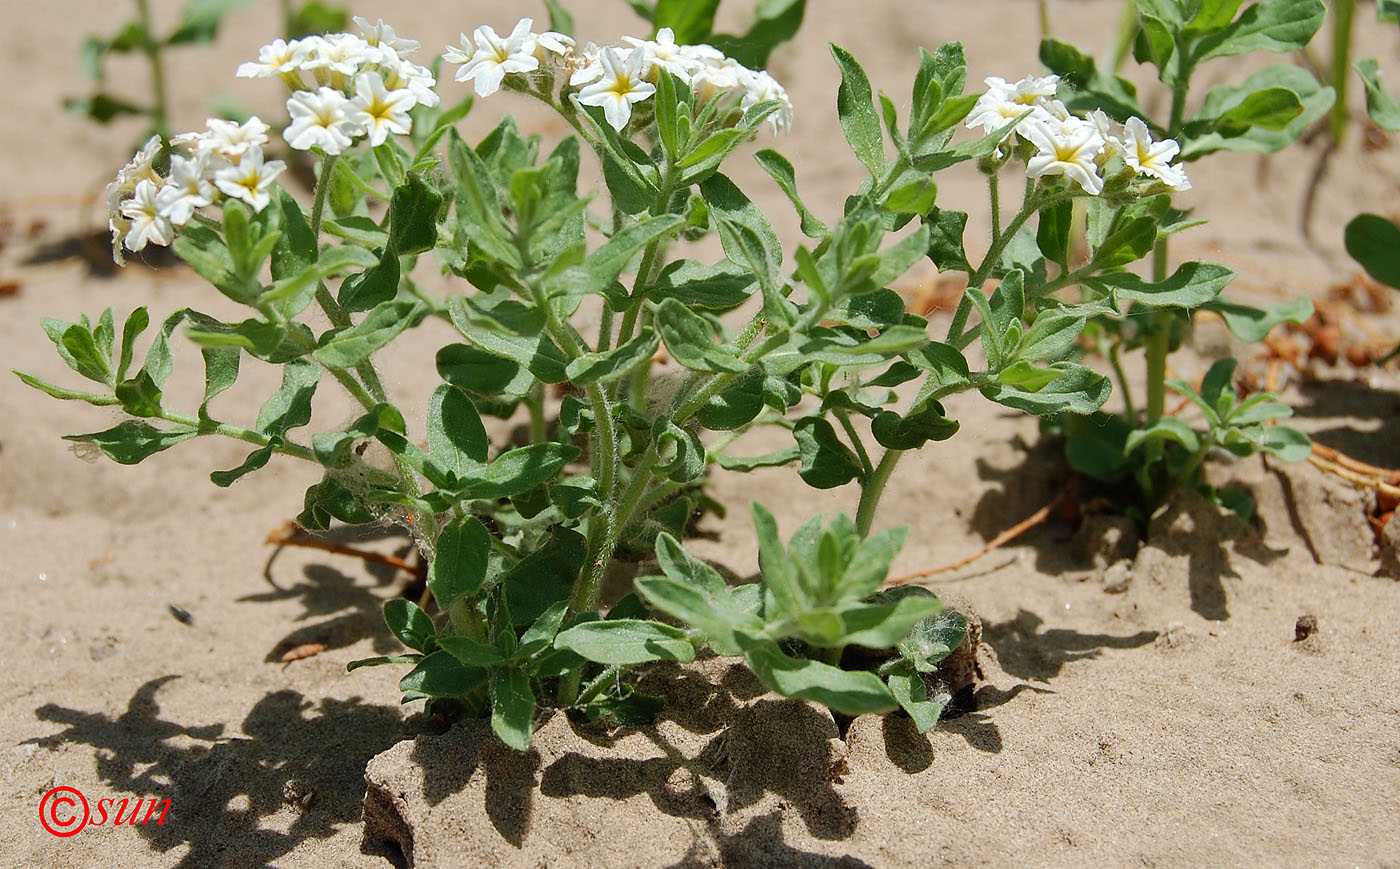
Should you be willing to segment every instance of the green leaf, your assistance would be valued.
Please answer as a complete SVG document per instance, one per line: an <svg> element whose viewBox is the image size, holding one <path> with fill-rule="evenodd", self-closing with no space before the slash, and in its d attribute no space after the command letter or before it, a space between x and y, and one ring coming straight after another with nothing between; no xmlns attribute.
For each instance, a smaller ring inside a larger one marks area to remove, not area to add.
<svg viewBox="0 0 1400 869"><path fill-rule="evenodd" d="M1247 54L1255 51L1286 52L1297 50L1306 45L1321 26L1326 15L1326 8L1320 0L1263 0L1250 6L1234 21L1218 30L1202 37L1193 48L1193 62L1198 63L1217 57Z"/></svg>
<svg viewBox="0 0 1400 869"><path fill-rule="evenodd" d="M1169 441L1175 442L1191 453L1195 453L1200 447L1199 435L1185 423L1174 417L1162 417L1150 426L1132 431L1128 436L1124 446L1124 454L1130 454L1146 443Z"/></svg>
<svg viewBox="0 0 1400 869"><path fill-rule="evenodd" d="M291 429L306 425L311 419L312 399L323 369L309 360L293 360L284 367L281 388L260 407L256 425L257 431L270 436L282 437Z"/></svg>
<svg viewBox="0 0 1400 869"><path fill-rule="evenodd" d="M89 434L65 435L64 440L96 444L106 456L120 464L136 464L148 457L198 435L197 428L182 425L167 429L157 429L144 421L128 420L108 430Z"/></svg>
<svg viewBox="0 0 1400 869"><path fill-rule="evenodd" d="M1224 266L1210 263L1189 262L1183 264L1167 279L1159 283L1151 283L1130 272L1114 272L1096 277L1090 283L1112 292L1117 301L1131 301L1159 308L1195 308L1214 300L1225 286L1235 277L1236 272Z"/></svg>
<svg viewBox="0 0 1400 869"><path fill-rule="evenodd" d="M1244 341L1253 343L1262 341L1274 327L1284 322L1303 323L1311 317L1314 309L1311 299L1302 297L1269 309L1260 309L1227 302L1220 296L1201 307L1219 314L1234 335Z"/></svg>
<svg viewBox="0 0 1400 869"><path fill-rule="evenodd" d="M929 226L930 232L928 256L940 271L958 270L971 273L973 270L967 259L963 241L968 215L964 212L945 209L937 209L925 218L925 224Z"/></svg>
<svg viewBox="0 0 1400 869"><path fill-rule="evenodd" d="M1060 372L1058 377L1038 389L1032 390L1009 384L997 383L982 386L981 391L985 397L995 402L1034 414L1065 413L1081 414L1096 411L1107 399L1111 389L1109 379L1078 363L1059 362L1049 366L1049 370Z"/></svg>
<svg viewBox="0 0 1400 869"><path fill-rule="evenodd" d="M1053 262L1062 264L1067 262L1070 232L1073 219L1073 201L1065 200L1040 210L1036 239L1038 247L1047 259Z"/></svg>
<svg viewBox="0 0 1400 869"><path fill-rule="evenodd" d="M710 211L711 219L715 224L726 254L731 261L742 266L748 266L762 282L771 280L773 270L782 265L783 259L781 243L771 225L760 209L726 176L716 173L700 184L701 194Z"/></svg>
<svg viewBox="0 0 1400 869"><path fill-rule="evenodd" d="M838 115L846 138L852 150L873 177L878 178L884 171L886 163L880 122L873 104L871 86L863 69L851 54L835 44L830 44L830 50L840 70L842 79L837 96Z"/></svg>
<svg viewBox="0 0 1400 869"><path fill-rule="evenodd" d="M1368 213L1353 218L1346 226L1344 236L1347 252L1360 263L1369 275L1379 282L1393 288L1400 289L1400 227L1388 218Z"/></svg>
<svg viewBox="0 0 1400 869"><path fill-rule="evenodd" d="M1209 91L1200 111L1188 124L1188 129L1203 121L1208 123L1221 117L1242 103L1253 93L1270 88L1282 88L1295 93L1303 110L1281 129L1273 129L1257 126L1242 130L1227 124L1225 130L1192 134L1183 143L1180 161L1191 161L1218 150L1253 151L1272 153L1297 141L1311 125L1328 112L1336 96L1332 87L1324 87L1306 70L1290 64L1278 64L1253 73L1237 86L1221 85Z"/></svg>
<svg viewBox="0 0 1400 869"><path fill-rule="evenodd" d="M874 649L888 648L903 640L914 626L945 607L943 602L937 598L921 598L917 596L909 596L887 603L866 603L841 608L841 623L845 629L842 640L848 644Z"/></svg>
<svg viewBox="0 0 1400 869"><path fill-rule="evenodd" d="M684 630L654 621L627 619L611 619L606 621L586 622L562 632L555 639L556 647L569 650L591 661L608 665L632 665L658 660L689 662L695 658L695 649Z"/></svg>
<svg viewBox="0 0 1400 869"><path fill-rule="evenodd" d="M310 488L305 493L303 512L296 517L297 523L309 530L328 530L333 518L352 525L372 524L377 519L364 506L357 497L342 484L329 476Z"/></svg>
<svg viewBox="0 0 1400 869"><path fill-rule="evenodd" d="M436 629L431 619L415 604L403 598L396 598L386 602L384 606L384 618L391 632L407 647L423 653L430 653L436 640Z"/></svg>
<svg viewBox="0 0 1400 869"><path fill-rule="evenodd" d="M1051 308L1040 311L1023 337L1015 355L1018 360L1033 362L1056 360L1068 350L1083 331L1086 323L1086 317Z"/></svg>
<svg viewBox="0 0 1400 869"><path fill-rule="evenodd" d="M134 310L124 322L115 379L118 383L126 378L126 374L134 353L134 342L145 330L149 324L150 320L147 309L143 306Z"/></svg>
<svg viewBox="0 0 1400 869"><path fill-rule="evenodd" d="M409 172L406 181L393 191L393 196L389 203L389 247L399 256L411 255L433 249L437 242L437 216L442 207L442 195L432 188L415 172Z"/></svg>
<svg viewBox="0 0 1400 869"><path fill-rule="evenodd" d="M934 673L940 663L966 639L967 621L954 609L946 608L931 617L916 624L907 636L897 644L897 649L903 659L911 664L919 673ZM880 598L886 601L908 597L932 597L931 591L913 586L892 589L881 594Z"/></svg>
<svg viewBox="0 0 1400 869"><path fill-rule="evenodd" d="M1297 93L1283 87L1270 87L1252 92L1236 105L1221 114L1216 123L1216 129L1224 135L1242 134L1250 128L1255 126L1270 130L1281 130L1304 111L1304 107Z"/></svg>
<svg viewBox="0 0 1400 869"><path fill-rule="evenodd" d="M529 677L520 670L512 668L501 668L492 671L490 677L490 693L492 709L491 721L493 730L506 745L520 752L528 751L532 735L536 701Z"/></svg>
<svg viewBox="0 0 1400 869"><path fill-rule="evenodd" d="M778 44L793 38L801 26L805 9L805 0L760 0L755 11L754 21L745 35L737 38L717 34L710 42L728 56L752 69L762 69L767 66L769 55Z"/></svg>
<svg viewBox="0 0 1400 869"><path fill-rule="evenodd" d="M506 660L501 651L496 646L482 643L465 636L444 636L435 639L435 643L466 665L473 667L489 668L498 666Z"/></svg>
<svg viewBox="0 0 1400 869"><path fill-rule="evenodd" d="M305 344L314 344L314 339L308 327L301 323L289 323L286 328L258 319L249 319L236 324L227 324L208 318L196 319L191 315L192 323L185 333L188 339L204 348L219 350L242 348L258 359L275 364L282 364L306 355ZM209 352L205 351L206 373L209 373ZM232 371L236 375L236 363Z"/></svg>
<svg viewBox="0 0 1400 869"><path fill-rule="evenodd" d="M671 298L662 302L656 309L656 325L671 356L684 367L695 371L741 373L747 371L750 365L714 342L712 328L706 320L675 299Z"/></svg>
<svg viewBox="0 0 1400 869"><path fill-rule="evenodd" d="M757 456L747 456L743 457L720 454L714 457L716 462L724 469L745 472L764 467L777 467L790 464L800 459L800 452L796 444L779 450Z"/></svg>
<svg viewBox="0 0 1400 869"><path fill-rule="evenodd" d="M798 421L793 430L801 458L800 477L810 486L820 489L834 488L845 484L862 475L863 471L860 461L850 448L840 441L831 423L824 418L808 416Z"/></svg>
<svg viewBox="0 0 1400 869"><path fill-rule="evenodd" d="M698 308L722 313L739 307L750 298L757 284L755 276L742 266L726 261L708 267L694 260L687 259L673 262L666 267L647 293L647 299L658 303L672 298L688 308Z"/></svg>
<svg viewBox="0 0 1400 869"><path fill-rule="evenodd" d="M921 677L916 674L893 673L886 677L886 683L892 695L900 706L912 719L918 732L925 733L934 727L941 716L945 705L935 700L928 700L925 686Z"/></svg>
<svg viewBox="0 0 1400 869"><path fill-rule="evenodd" d="M706 428L715 431L733 431L752 421L761 411L764 405L765 378L755 372L754 376L743 377L714 396L696 412L696 420Z"/></svg>
<svg viewBox="0 0 1400 869"><path fill-rule="evenodd" d="M308 221L300 206L290 194L281 189L277 198L277 204L280 215L281 233L271 253L271 271L274 281L283 280L303 272L316 262L318 254L317 240L312 232Z"/></svg>
<svg viewBox="0 0 1400 869"><path fill-rule="evenodd" d="M510 612L517 625L533 623L558 602L568 600L585 560L586 542L581 534L560 525L552 529L542 545L527 555L503 574L500 583Z"/></svg>
<svg viewBox="0 0 1400 869"><path fill-rule="evenodd" d="M945 416L943 406L938 401L926 400L903 417L891 411L881 411L871 420L871 429L876 441L887 449L902 450L917 449L928 442L946 440L958 431L960 423Z"/></svg>
<svg viewBox="0 0 1400 869"><path fill-rule="evenodd" d="M1353 67L1361 78L1365 89L1366 103L1369 116L1377 125L1389 132L1400 132L1400 104L1390 92L1385 89L1381 81L1381 72L1375 59L1367 58L1354 62Z"/></svg>
<svg viewBox="0 0 1400 869"><path fill-rule="evenodd" d="M34 376L14 369L10 369L24 384L41 391L54 398L62 400L80 400L96 406L109 406L119 404L120 400L114 397L66 389L46 382Z"/></svg>
<svg viewBox="0 0 1400 869"><path fill-rule="evenodd" d="M434 390L428 406L427 423L428 458L434 468L449 473L459 480L479 471L486 462L489 444L489 440L474 403L463 391L450 384L442 384Z"/></svg>
<svg viewBox="0 0 1400 869"><path fill-rule="evenodd" d="M766 172L770 175L789 199L798 213L801 231L810 238L819 238L826 234L827 230L824 224L814 216L800 198L796 187L795 170L790 161L780 153L771 149L763 149L755 153L755 158Z"/></svg>
<svg viewBox="0 0 1400 869"><path fill-rule="evenodd" d="M69 323L49 318L43 318L40 323L48 336L54 343L60 355L72 369L87 379L111 386L113 382L113 375L110 369L110 357L100 352L92 332L84 316L84 323Z"/></svg>
<svg viewBox="0 0 1400 869"><path fill-rule="evenodd" d="M655 547L657 561L665 576L637 580L637 592L653 607L701 630L718 653L730 655L739 654L734 631L759 628L758 616L740 604L717 571L692 555L670 534L663 532L657 535Z"/></svg>
<svg viewBox="0 0 1400 869"><path fill-rule="evenodd" d="M477 593L485 583L488 558L491 549L490 534L480 520L470 516L455 518L442 529L434 545L433 557L429 567L428 585L439 608L446 609L463 598Z"/></svg>
<svg viewBox="0 0 1400 869"><path fill-rule="evenodd" d="M545 331L544 314L537 309L509 300L487 307L477 299L455 296L448 298L448 313L454 325L468 340L487 353L520 364L545 383L560 383L568 379L565 369L568 361L562 350L550 340Z"/></svg>
<svg viewBox="0 0 1400 869"><path fill-rule="evenodd" d="M245 475L260 469L266 465L274 451L274 444L270 443L265 446L252 451L239 466L229 470L211 472L210 476L211 482L220 487L227 487Z"/></svg>
<svg viewBox="0 0 1400 869"><path fill-rule="evenodd" d="M445 650L438 650L422 658L411 671L400 680L400 690L435 697L464 697L475 693L487 682L487 671L481 668L466 666Z"/></svg>
<svg viewBox="0 0 1400 869"><path fill-rule="evenodd" d="M1276 425L1265 428L1265 440L1261 447L1265 451L1278 457L1283 461L1292 463L1306 460L1311 455L1312 447L1310 439L1306 434L1290 426Z"/></svg>
<svg viewBox="0 0 1400 869"><path fill-rule="evenodd" d="M367 359L372 353L386 345L409 326L426 311L421 302L406 300L385 302L376 306L362 322L345 330L334 334L312 354L318 361L331 368L352 368Z"/></svg>
<svg viewBox="0 0 1400 869"><path fill-rule="evenodd" d="M516 654L517 659L528 659L551 647L568 611L568 602L561 599L543 612L520 637L520 644Z"/></svg>
<svg viewBox="0 0 1400 869"><path fill-rule="evenodd" d="M504 453L464 482L463 493L468 497L483 499L507 497L523 493L556 477L567 463L579 455L578 448L557 443L540 443L517 448Z"/></svg>
<svg viewBox="0 0 1400 869"><path fill-rule="evenodd" d="M436 369L441 377L449 383L473 395L491 398L514 398L526 395L536 381L527 369L512 361L464 344L451 344L438 349L435 359Z"/></svg>
<svg viewBox="0 0 1400 869"><path fill-rule="evenodd" d="M719 0L657 0L651 21L658 31L662 28L669 27L673 29L676 45L688 45L708 42L711 35L716 11L719 5Z"/></svg>
<svg viewBox="0 0 1400 869"><path fill-rule="evenodd" d="M896 704L893 697L877 676L867 671L846 671L817 661L796 659L785 655L775 641L740 634L739 640L749 665L762 681L779 694L818 702L846 715L857 715L890 711Z"/></svg>
<svg viewBox="0 0 1400 869"><path fill-rule="evenodd" d="M1176 45L1173 35L1168 26L1162 19L1143 12L1139 17L1139 28L1133 47L1134 59L1141 63L1150 63L1159 70L1159 76L1165 83L1174 84L1176 80L1175 71L1170 64Z"/></svg>

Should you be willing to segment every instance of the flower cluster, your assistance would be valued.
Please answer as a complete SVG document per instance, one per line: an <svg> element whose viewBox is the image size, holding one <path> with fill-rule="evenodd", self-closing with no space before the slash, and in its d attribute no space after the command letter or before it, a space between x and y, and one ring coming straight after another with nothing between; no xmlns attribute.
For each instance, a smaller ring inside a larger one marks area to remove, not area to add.
<svg viewBox="0 0 1400 869"><path fill-rule="evenodd" d="M121 247L136 253L150 244L165 246L173 241L174 227L185 225L197 210L228 197L241 200L259 212L270 202L269 186L287 168L281 160L265 160L262 146L268 142L268 126L255 116L242 123L209 118L205 132L183 134L172 139L168 173L163 177L156 167L162 148L159 137L152 137L106 188L114 252L118 262L122 262Z"/></svg>
<svg viewBox="0 0 1400 869"><path fill-rule="evenodd" d="M568 74L568 86L577 89L572 96L580 105L602 107L607 123L620 132L632 118L632 107L655 94L658 71L664 69L691 87L699 101L734 97L741 111L771 99L781 106L769 119L774 133L790 129L794 109L784 88L768 72L751 70L709 45L678 45L670 28L662 28L653 41L623 36L624 46L599 47L591 43L580 51L571 37L555 32L534 33L532 18L521 19L508 36L502 37L490 26L477 27L471 38L462 33L459 47L449 45L442 58L460 66L455 80L473 82L478 96L492 96L511 75L524 76L556 71Z"/></svg>
<svg viewBox="0 0 1400 869"><path fill-rule="evenodd" d="M404 58L419 47L419 42L398 37L390 26L355 17L363 36L346 33L307 37L289 42L279 39L261 48L258 61L241 64L236 74L241 77L279 77L292 92L286 106L292 123L281 133L290 147L300 150L319 149L330 155L341 154L360 136L367 136L373 146L382 144L390 133L407 134L411 129L410 111L417 105L436 106L439 101L432 72Z"/></svg>
<svg viewBox="0 0 1400 869"><path fill-rule="evenodd" d="M985 79L988 90L980 97L966 120L966 127L991 133L1020 118L1014 130L1006 135L1034 145L1035 152L1027 162L1028 176L1064 175L1092 195L1102 192L1104 182L1103 171L1113 157L1118 157L1137 174L1152 177L1173 191L1185 191L1191 186L1183 169L1170 162L1181 150L1176 140L1155 141L1143 119L1131 117L1119 132L1103 110L1093 110L1085 119L1072 114L1055 96L1059 80L1057 76L1029 77L1010 83L998 76Z"/></svg>

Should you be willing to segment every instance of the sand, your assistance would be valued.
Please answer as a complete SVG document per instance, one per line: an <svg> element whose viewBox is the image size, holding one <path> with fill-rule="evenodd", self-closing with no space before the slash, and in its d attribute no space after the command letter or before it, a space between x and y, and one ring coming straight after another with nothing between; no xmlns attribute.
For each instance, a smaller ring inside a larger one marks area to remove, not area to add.
<svg viewBox="0 0 1400 869"><path fill-rule="evenodd" d="M131 468L81 461L58 436L112 425L106 411L49 400L8 377L0 381L0 583L0 791L12 821L0 828L0 864L15 865L383 867L389 865L718 865L1400 865L1400 583L1381 575L1364 526L1364 500L1309 466L1281 470L1255 459L1212 469L1213 478L1247 484L1261 505L1257 521L1237 524L1190 497L1172 504L1131 564L1098 565L1059 518L933 585L970 602L983 619L982 682L970 707L921 741L878 719L858 719L843 734L822 712L738 689L744 714L721 724L679 711L658 725L706 787L646 788L679 769L644 765L668 754L641 730L619 735L620 749L550 718L534 754L493 762L466 726L444 735L405 707L385 670L344 671L346 661L397 650L378 613L404 579L348 556L263 546L263 538L297 513L312 473L288 460L219 491L206 475L242 460L239 446L199 439ZM139 131L128 123L101 130L61 112L59 100L86 87L74 61L83 35L116 29L123 6L84 0L12 9L0 56L11 86L0 209L16 222L0 255L0 280L20 280L19 293L0 299L0 363L68 382L37 320L146 305L161 314L186 304L228 314L222 298L179 267L98 277L73 260L27 263L45 246L100 225L85 203L126 158ZM1400 168L1395 147L1366 150L1353 134L1320 187L1310 245L1300 235L1299 207L1318 144L1270 157L1224 154L1193 167L1189 204L1211 223L1178 237L1174 256L1219 260L1242 272L1229 294L1256 303L1323 294L1356 271L1340 247L1341 226L1359 210L1394 211ZM807 26L771 63L798 107L796 132L785 142L809 206L830 217L864 171L839 143L828 40L850 48L897 103L906 98L920 45L966 41L973 79L1035 70L1036 6L1023 0L851 3L813 0ZM950 403L963 432L902 463L880 521L913 526L896 574L956 560L1055 496L1066 475L1030 420L972 397ZM1400 467L1400 379L1340 366L1288 391L1303 426L1323 442L1377 465ZM172 61L177 128L199 127L215 93L270 111L274 92L231 75L273 33L276 3L260 2L233 17L217 45L182 52ZM829 515L855 506L853 491L812 493L784 471L714 477L714 496L736 507L724 523L707 517L694 551L743 577L757 570L744 504L760 496L790 529L814 507ZM50 836L37 821L39 798L57 785L97 798L169 798L164 825L88 828L70 839ZM479 23L511 24L488 2L363 3L350 6L436 48ZM361 816L366 765L399 783L421 834L408 850L365 836ZM385 378L410 419L421 415L434 381L430 354L450 333L434 326L392 353ZM1117 3L1052 1L1055 32L1094 48L1108 43ZM732 175L772 213L780 235L796 244L796 218L755 164L740 156ZM622 2L572 2L585 39L638 31ZM968 171L940 177L940 199L986 221L981 180ZM177 345L172 404L194 407L200 390L198 354ZM252 363L220 407L258 401L276 387L277 371ZM1394 30L1376 30L1362 10L1362 51L1400 69ZM478 105L465 127L477 136L519 104L505 98ZM347 538L383 552L407 553L407 537L386 528ZM327 388L316 400L317 421L334 425L352 409ZM283 653L307 642L326 646L321 654L284 665ZM1373 328L1400 341L1400 317L1370 315ZM112 70L116 87L140 79L134 60ZM1187 352L1177 363L1188 378L1204 370L1205 358ZM1295 624L1306 613L1318 622L1314 635L1295 642ZM1241 71L1228 61L1209 68L1221 82ZM724 764L712 742L732 728ZM522 125L557 135L528 111ZM1204 353L1225 343L1203 329Z"/></svg>

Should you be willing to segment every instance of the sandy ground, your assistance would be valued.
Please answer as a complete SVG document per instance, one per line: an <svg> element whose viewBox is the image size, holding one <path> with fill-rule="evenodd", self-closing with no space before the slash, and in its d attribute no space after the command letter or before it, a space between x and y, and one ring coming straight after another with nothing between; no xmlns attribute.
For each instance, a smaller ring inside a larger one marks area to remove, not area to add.
<svg viewBox="0 0 1400 869"><path fill-rule="evenodd" d="M1261 503L1260 521L1240 529L1188 505L1162 518L1126 593L1114 595L1056 522L940 581L983 616L986 678L973 709L930 735L922 763L893 771L876 746L851 738L856 771L840 784L840 798L864 810L834 833L791 812L746 829L759 851L713 846L696 861L871 864L1400 865L1400 583L1375 576L1364 544L1347 567L1319 563L1323 537L1353 534L1359 517L1308 467L1282 474L1254 460L1214 472L1249 484ZM384 671L344 672L347 660L396 650L378 612L401 580L350 557L264 547L263 537L298 512L312 473L287 461L219 492L207 471L236 464L245 451L226 443L192 441L134 468L80 461L58 435L110 426L104 411L51 401L8 377L0 382L0 583L0 795L13 821L0 828L0 861L6 865L385 866L402 857L362 836L363 771L370 758L419 731ZM94 277L75 262L24 264L42 246L98 224L83 204L125 159L138 131L128 125L101 130L60 112L60 99L85 87L74 61L83 34L116 29L122 4L65 1L13 9L0 41L11 137L4 151L0 205L19 227L0 256L0 277L21 280L20 292L0 301L0 362L62 381L65 375L37 320L147 305L160 314L187 304L223 313L222 299L181 269ZM917 46L966 41L974 78L1035 70L1036 6L1024 0L847 3L813 0L807 27L771 64L798 106L796 133L782 143L817 214L834 214L863 171L839 143L828 41L840 41L899 102L917 64ZM1358 210L1393 211L1400 167L1394 147L1363 151L1353 135L1320 191L1311 246L1299 235L1299 203L1317 151L1306 147L1272 158L1225 154L1194 167L1189 203L1212 222L1178 239L1177 256L1221 260L1242 272L1231 293L1254 302L1321 294L1355 270L1340 248L1341 225ZM900 466L883 518L914 526L897 574L957 559L1048 500L1064 480L1031 422L975 399L952 403L964 431ZM1322 441L1375 464L1400 467L1400 389L1394 376L1340 374L1290 393L1305 426ZM183 52L172 61L177 128L200 126L210 94L226 94L251 107L275 107L272 91L231 75L272 34L275 3L261 2L233 18L217 46ZM89 828L70 840L51 837L37 822L39 797L60 784L100 797L168 797L173 805L163 827ZM573 807L611 799L624 824L595 832L591 859L644 866L691 853L668 839L654 799L571 795ZM487 2L364 3L349 4L436 48L479 23L511 24ZM761 496L790 528L815 504L825 513L854 508L854 492L811 493L783 473L716 477L716 497L735 506ZM386 380L412 420L434 385L430 355L448 331L425 329L422 341L394 350ZM744 509L725 524L708 519L695 550L745 577L756 569ZM1052 2L1055 32L1096 48L1108 43L1116 3ZM584 39L638 31L622 2L572 3ZM739 158L733 175L769 208L784 239L798 239L791 211L757 167ZM514 864L564 865L542 820L502 853ZM943 177L939 196L985 224L985 196L974 174ZM258 401L276 387L276 371L251 364L220 406ZM193 408L200 388L198 354L179 346L170 394ZM1395 31L1375 32L1363 9L1364 51L1400 69ZM1296 502L1299 491L1335 494L1335 521L1310 519ZM508 98L479 105L466 126L479 134L515 105ZM328 390L317 399L317 420L339 421L350 409ZM319 656L283 665L284 651L310 641L328 646ZM408 539L385 529L364 544L403 553ZM1319 633L1293 643L1296 619L1315 614ZM115 83L139 81L136 64L117 65ZM1394 314L1371 321L1393 339L1400 334Z"/></svg>

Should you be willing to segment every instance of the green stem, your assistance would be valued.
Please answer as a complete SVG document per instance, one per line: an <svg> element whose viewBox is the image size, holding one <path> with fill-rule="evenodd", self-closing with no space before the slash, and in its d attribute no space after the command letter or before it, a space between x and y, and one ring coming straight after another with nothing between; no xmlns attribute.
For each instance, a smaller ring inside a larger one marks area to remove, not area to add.
<svg viewBox="0 0 1400 869"><path fill-rule="evenodd" d="M330 186L335 167L339 159L337 155L324 154L318 176L310 221L310 229L319 246L319 239L324 212Z"/></svg>
<svg viewBox="0 0 1400 869"><path fill-rule="evenodd" d="M994 241L1001 236L1001 219L999 201L999 176L1000 165L998 164L988 175L992 237Z"/></svg>
<svg viewBox="0 0 1400 869"><path fill-rule="evenodd" d="M596 346L597 352L606 352L612 348L612 336L614 313L610 307L605 303L602 308L600 315L599 330Z"/></svg>
<svg viewBox="0 0 1400 869"><path fill-rule="evenodd" d="M834 413L851 442L861 463L863 474L861 479L868 480L874 470L869 455L850 418L849 412L843 409L836 409Z"/></svg>
<svg viewBox="0 0 1400 869"><path fill-rule="evenodd" d="M823 662L833 667L839 668L843 655L845 646L835 646L821 650L820 658Z"/></svg>
<svg viewBox="0 0 1400 869"><path fill-rule="evenodd" d="M1136 425L1136 412L1128 381L1120 360L1121 344L1115 342L1111 345L1107 355L1120 387L1124 403L1126 418L1130 425Z"/></svg>
<svg viewBox="0 0 1400 869"><path fill-rule="evenodd" d="M532 444L544 443L547 439L547 424L544 412L544 384L536 384L530 391L525 400L529 413Z"/></svg>
<svg viewBox="0 0 1400 869"><path fill-rule="evenodd" d="M607 667L578 694L576 700L571 701L570 705L584 705L596 697L609 687L609 685L614 684L624 668L620 665L613 665Z"/></svg>
<svg viewBox="0 0 1400 869"><path fill-rule="evenodd" d="M1118 26L1114 36L1114 41L1109 54L1109 67L1114 74L1118 73L1121 69L1135 40L1139 26L1138 10L1134 3L1123 3Z"/></svg>
<svg viewBox="0 0 1400 869"><path fill-rule="evenodd" d="M1150 426L1159 420L1163 414L1165 405L1166 359L1169 351L1172 316L1170 310L1158 310L1152 315L1149 334L1146 341L1147 389L1146 424ZM1164 237L1157 241L1153 254L1153 280L1159 283L1166 278L1168 259L1168 240Z"/></svg>
<svg viewBox="0 0 1400 869"><path fill-rule="evenodd" d="M268 446L271 440L268 436L242 427L209 419L202 420L195 417L171 411L162 410L158 418L171 422L200 429L202 433L216 434L236 439L260 447ZM273 451L318 464L320 464L311 448L297 444L284 441L273 447Z"/></svg>
<svg viewBox="0 0 1400 869"><path fill-rule="evenodd" d="M879 464L868 477L862 489L856 517L856 529L862 537L868 536L872 528L876 509L885 488L898 462L904 451L891 449L886 451Z"/></svg>
<svg viewBox="0 0 1400 869"><path fill-rule="evenodd" d="M1329 124L1329 133L1334 145L1339 145L1344 137L1348 118L1347 107L1347 94L1350 77L1350 51L1356 0L1336 0L1332 5L1334 15L1330 83L1336 91Z"/></svg>

